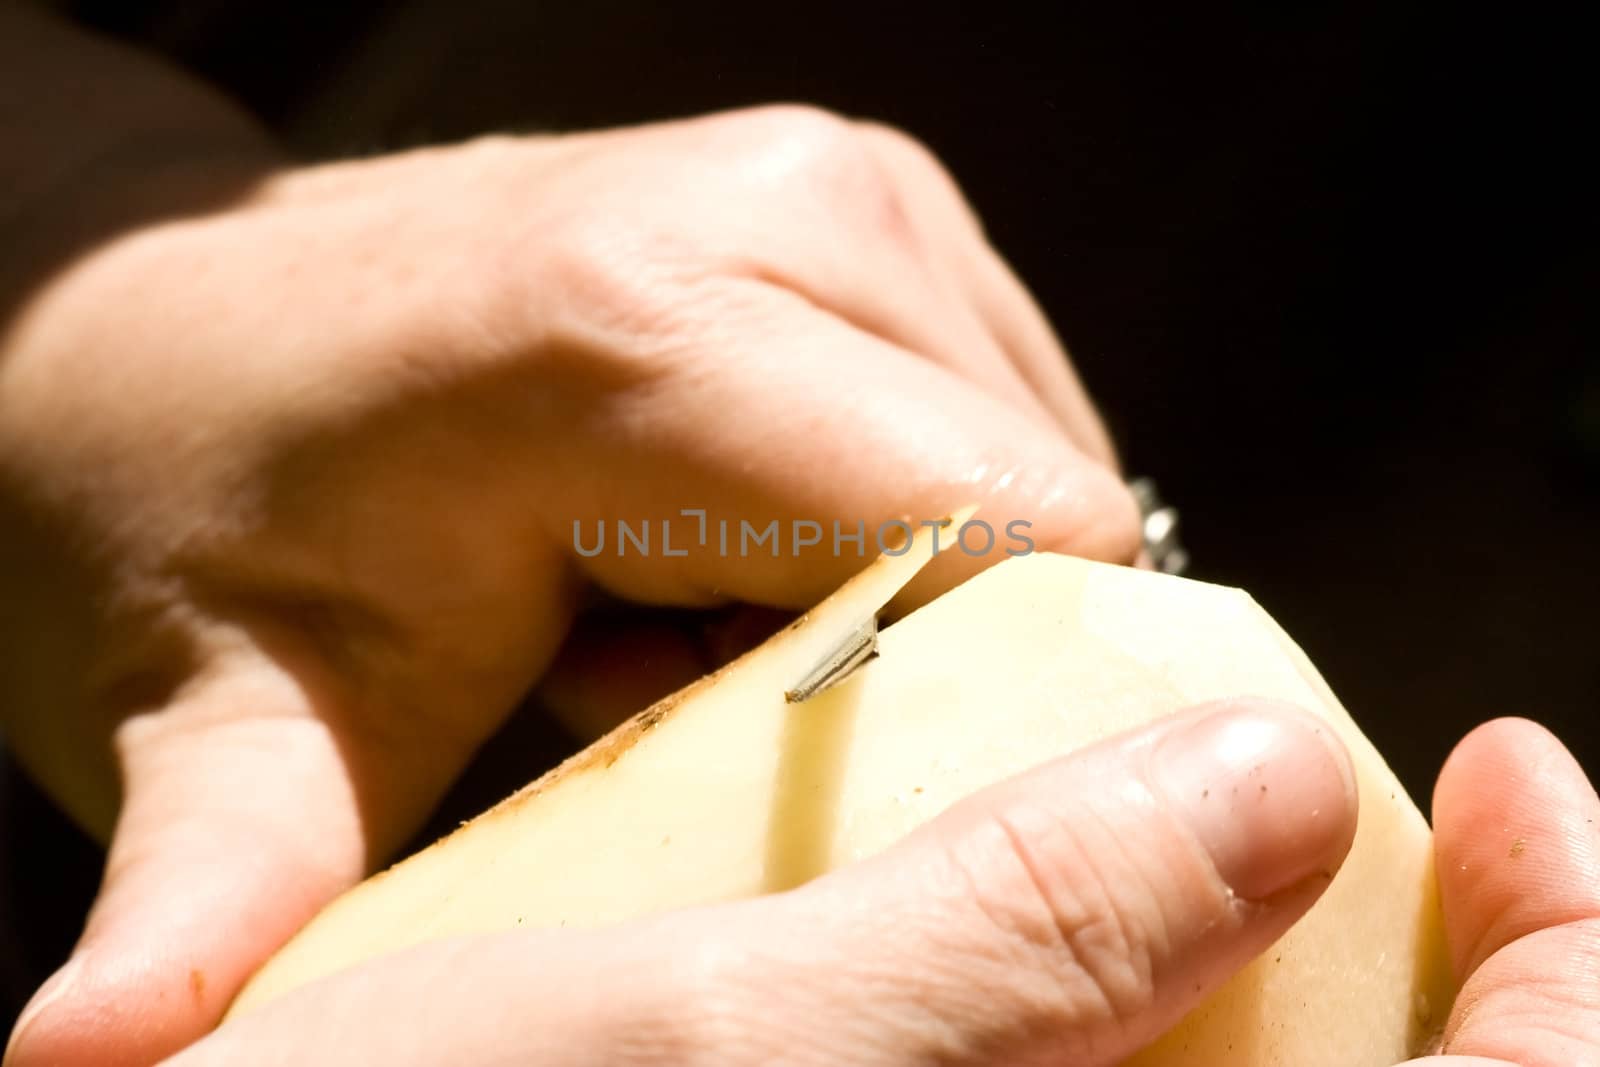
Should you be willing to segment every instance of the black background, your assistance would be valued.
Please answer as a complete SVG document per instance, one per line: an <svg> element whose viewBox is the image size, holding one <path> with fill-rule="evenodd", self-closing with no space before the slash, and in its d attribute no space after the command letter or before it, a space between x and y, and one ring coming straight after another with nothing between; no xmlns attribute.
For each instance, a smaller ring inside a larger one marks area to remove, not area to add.
<svg viewBox="0 0 1600 1067"><path fill-rule="evenodd" d="M1594 316L1593 175L1585 170L1597 94L1576 22L1396 3L1254 14L1137 12L1113 6L611 3L343 4L299 16L282 4L79 5L88 22L161 49L233 93L308 157L379 150L503 129L562 129L638 121L775 100L806 101L899 124L927 142L953 169L1004 251L1050 313L1112 425L1131 471L1154 475L1181 512L1196 577L1246 586L1304 646L1422 804L1447 750L1470 725L1501 714L1531 715L1557 729L1591 770L1600 770L1600 578L1600 372ZM5 977L13 998L66 952L99 859L11 773L5 783L9 851L3 888L14 934Z"/></svg>

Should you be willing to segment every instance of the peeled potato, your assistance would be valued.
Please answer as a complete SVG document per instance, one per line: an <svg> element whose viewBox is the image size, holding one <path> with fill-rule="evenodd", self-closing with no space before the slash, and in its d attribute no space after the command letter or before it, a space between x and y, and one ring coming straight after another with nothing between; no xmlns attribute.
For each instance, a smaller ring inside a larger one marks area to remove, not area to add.
<svg viewBox="0 0 1600 1067"><path fill-rule="evenodd" d="M379 954L441 936L526 927L595 927L669 909L782 890L883 849L963 796L1045 760L1197 702L1246 694L1289 700L1323 715L1351 749L1360 788L1360 827L1345 864L1321 900L1291 931L1133 1063L1143 1065L1387 1067L1418 1052L1449 1011L1452 988L1435 889L1429 828L1398 782L1296 646L1246 594L1236 590L1049 554L1019 557L998 565L884 630L878 655L839 685L799 705L783 694L847 634L891 599L931 554L925 537L898 557L883 557L799 621L740 660L646 710L594 745L445 839L350 891L330 905L253 978L230 1010L242 1013L307 982Z"/></svg>

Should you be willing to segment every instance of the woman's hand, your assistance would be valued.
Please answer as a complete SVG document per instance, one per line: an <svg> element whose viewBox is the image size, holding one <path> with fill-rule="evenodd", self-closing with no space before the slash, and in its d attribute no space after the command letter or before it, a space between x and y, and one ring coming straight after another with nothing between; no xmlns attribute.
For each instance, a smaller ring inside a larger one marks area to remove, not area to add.
<svg viewBox="0 0 1600 1067"><path fill-rule="evenodd" d="M216 1032L176 1061L184 1065L337 1062L610 1065L617 1067L798 1064L1111 1067L1149 1043L1272 942L1320 895L1350 845L1355 825L1355 784L1342 747L1306 713L1261 702L1238 701L1196 709L1041 767L962 802L885 854L781 896L676 913L603 931L518 933L445 941L403 952L312 984ZM1228 809L1200 800L1246 774L1270 786Z"/></svg>
<svg viewBox="0 0 1600 1067"><path fill-rule="evenodd" d="M31 1006L13 1052L16 1064L142 1063L180 1048L213 1026L242 980L325 902L389 855L416 827L467 760L550 665L586 585L644 604L808 606L873 555L872 537L833 552L831 523L850 533L898 517L930 521L971 500L997 528L1022 519L1036 547L1128 562L1139 548L1137 518L1100 425L1041 314L986 242L953 184L928 154L902 135L804 108L772 108L629 130L549 138L499 138L357 162L267 173L234 206L150 225L107 242L37 285L0 338L0 687L8 745L76 820L111 841L105 883L72 961ZM693 507L733 525L780 523L781 551L689 544ZM573 541L621 518L657 527L655 552L580 554ZM1002 555L1004 536L985 559L948 551L923 593ZM793 521L819 523L822 544L793 553ZM674 521L675 556L662 552L660 521Z"/></svg>

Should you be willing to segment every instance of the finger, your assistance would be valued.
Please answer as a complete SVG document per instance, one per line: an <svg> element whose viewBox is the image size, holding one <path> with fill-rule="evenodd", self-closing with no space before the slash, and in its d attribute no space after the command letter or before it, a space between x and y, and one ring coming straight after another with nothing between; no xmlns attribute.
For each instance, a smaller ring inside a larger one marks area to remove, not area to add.
<svg viewBox="0 0 1600 1067"><path fill-rule="evenodd" d="M1527 934L1565 923L1600 917L1600 802L1581 768L1560 742L1545 729L1524 719L1501 719L1477 728L1461 742L1443 767L1434 797L1435 836L1441 892L1453 958L1459 976L1470 976L1491 955Z"/></svg>
<svg viewBox="0 0 1600 1067"><path fill-rule="evenodd" d="M1295 709L1237 701L1192 712L1045 766L963 802L884 855L783 896L679 913L605 932L472 939L424 946L308 987L218 1032L185 1063L283 1062L286 1043L325 1049L336 1038L349 1056L389 1063L512 1061L536 1048L541 1063L638 1065L803 1063L1001 1065L1068 1062L1088 1066L1117 1063L1167 1028L1237 968L1271 944L1320 893L1354 837L1355 793L1349 762L1329 732ZM452 1020L449 1033L392 1020L394 1007L425 996L435 1016Z"/></svg>
<svg viewBox="0 0 1600 1067"><path fill-rule="evenodd" d="M125 722L117 735L126 795L110 847L102 888L71 958L24 1010L7 1053L6 1067L145 1064L176 1051L214 1026L232 996L252 970L333 895L361 877L369 848L350 768L339 745L323 724L303 713L303 695L271 671L239 671L199 682L168 709ZM241 705L257 713L248 720L235 715Z"/></svg>
<svg viewBox="0 0 1600 1067"><path fill-rule="evenodd" d="M1600 1063L1600 803L1592 786L1570 753L1546 730L1524 719L1501 719L1479 728L1461 742L1443 769L1434 797L1435 837L1442 903L1453 957L1465 981L1444 1033L1444 1052L1506 1059L1527 1067Z"/></svg>
<svg viewBox="0 0 1600 1067"><path fill-rule="evenodd" d="M813 886L806 896L821 930L834 912L851 916L818 953L809 935L795 937L782 985L815 997L819 1029L850 1035L852 1019L822 1015L823 1005L876 1002L854 1025L874 1030L874 1049L918 1049L911 1062L1113 1064L1156 1038L1280 935L1324 890L1353 841L1356 807L1353 775L1342 747L1317 720L1288 706L1237 700L1204 707L1088 749L993 788L959 805L880 859Z"/></svg>
<svg viewBox="0 0 1600 1067"><path fill-rule="evenodd" d="M684 328L657 377L618 398L577 397L548 407L557 423L550 434L565 447L537 466L540 478L553 477L560 492L547 494L552 537L568 545L587 574L626 599L689 605L728 598L782 607L808 607L878 553L877 536L889 521L934 522L965 503L977 503L993 537L975 528L959 547L949 544L918 589L923 597L1027 546L1128 563L1141 547L1138 511L1124 484L1053 430L1037 426L952 373L769 286L729 281L715 328ZM654 552L623 543L616 519L654 519ZM796 523L807 523L818 542L802 549ZM678 518L683 508L705 509L701 520ZM661 522L671 519L672 546L663 545ZM771 522L778 536L753 542L764 531ZM710 361L719 369L714 376L696 370ZM596 541L609 522L610 539Z"/></svg>
<svg viewBox="0 0 1600 1067"><path fill-rule="evenodd" d="M698 159L721 159L717 227L695 234L704 254L726 271L774 282L887 341L940 363L1014 408L1023 417L1053 426L1052 414L976 314L954 275L939 261L948 253L943 241L926 240L940 223L917 217L925 205L910 196L861 134L861 125L816 109L782 105L695 118L663 128L674 135L662 140L678 153L691 146ZM702 183L679 191L680 198L704 196ZM728 196L745 199L743 210L728 208ZM685 172L702 179L702 167L692 165Z"/></svg>
<svg viewBox="0 0 1600 1067"><path fill-rule="evenodd" d="M1116 447L1072 360L1033 296L998 253L984 243L965 262L969 271L969 290L982 318L1035 391L1045 401L1078 446L1112 470L1121 472Z"/></svg>
<svg viewBox="0 0 1600 1067"><path fill-rule="evenodd" d="M876 234L864 224L829 213L806 227L812 240L785 244L768 237L772 247L787 251L787 271L768 270L768 278L810 299L816 305L889 342L944 366L1013 408L1019 416L1053 428L1060 425L1045 396L1022 370L974 307L973 295L965 291L967 281L945 260L950 253L914 204L885 210L896 222L877 226L890 232ZM898 200L902 195L891 187L881 195Z"/></svg>
<svg viewBox="0 0 1600 1067"><path fill-rule="evenodd" d="M911 217L921 224L924 242L941 253L930 260L954 273L954 286L1027 383L1080 448L1115 471L1118 467L1115 448L1065 349L1027 288L985 238L981 223L947 170L926 148L899 130L867 122L861 130L896 177L905 200L914 207Z"/></svg>

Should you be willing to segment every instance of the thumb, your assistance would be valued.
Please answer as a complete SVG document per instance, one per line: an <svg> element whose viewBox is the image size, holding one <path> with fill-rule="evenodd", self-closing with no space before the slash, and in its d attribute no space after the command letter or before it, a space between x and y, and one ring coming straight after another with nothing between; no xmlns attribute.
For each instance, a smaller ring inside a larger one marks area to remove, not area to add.
<svg viewBox="0 0 1600 1067"><path fill-rule="evenodd" d="M1354 837L1356 794L1349 762L1329 731L1294 709L1240 701L1187 713L1039 768L959 804L885 854L777 896L678 912L609 930L520 932L437 941L328 977L216 1031L184 1063L297 1063L313 1051L336 1047L346 1059L387 1063L478 1062L604 1063L640 1067L846 1063L874 1067L919 1063L1008 1067L1042 1062L1109 1066L1155 1039L1233 972L1269 946L1320 894ZM422 1004L447 1028L394 1008Z"/></svg>
<svg viewBox="0 0 1600 1067"><path fill-rule="evenodd" d="M21 1015L5 1057L6 1067L143 1064L167 1057L213 1027L244 979L328 899L362 875L366 854L358 796L335 737L321 720L305 712L305 697L287 677L269 670L237 671L192 685L171 707L125 721L115 735L125 792L100 891L80 941L68 963L39 991Z"/></svg>
<svg viewBox="0 0 1600 1067"><path fill-rule="evenodd" d="M801 936L782 950L786 965L774 972L793 1000L800 989L827 1006L811 1014L810 1041L868 1043L872 1050L896 1050L863 1060L859 1047L832 1046L839 1061L986 1064L1117 1064L1154 1040L1279 937L1319 897L1352 844L1356 820L1356 790L1349 760L1329 729L1303 711L1259 701L1233 701L1199 708L1039 768L961 803L880 859L823 880L801 894L816 919L782 924ZM819 951L817 930L831 930Z"/></svg>
<svg viewBox="0 0 1600 1067"><path fill-rule="evenodd" d="M1579 763L1553 734L1529 720L1507 718L1478 727L1459 744L1444 766L1434 793L1435 851L1446 930L1462 985L1443 1036L1443 1051L1468 1063L1513 1063L1531 1067L1600 1063L1600 1001L1596 962L1600 960L1600 798Z"/></svg>

